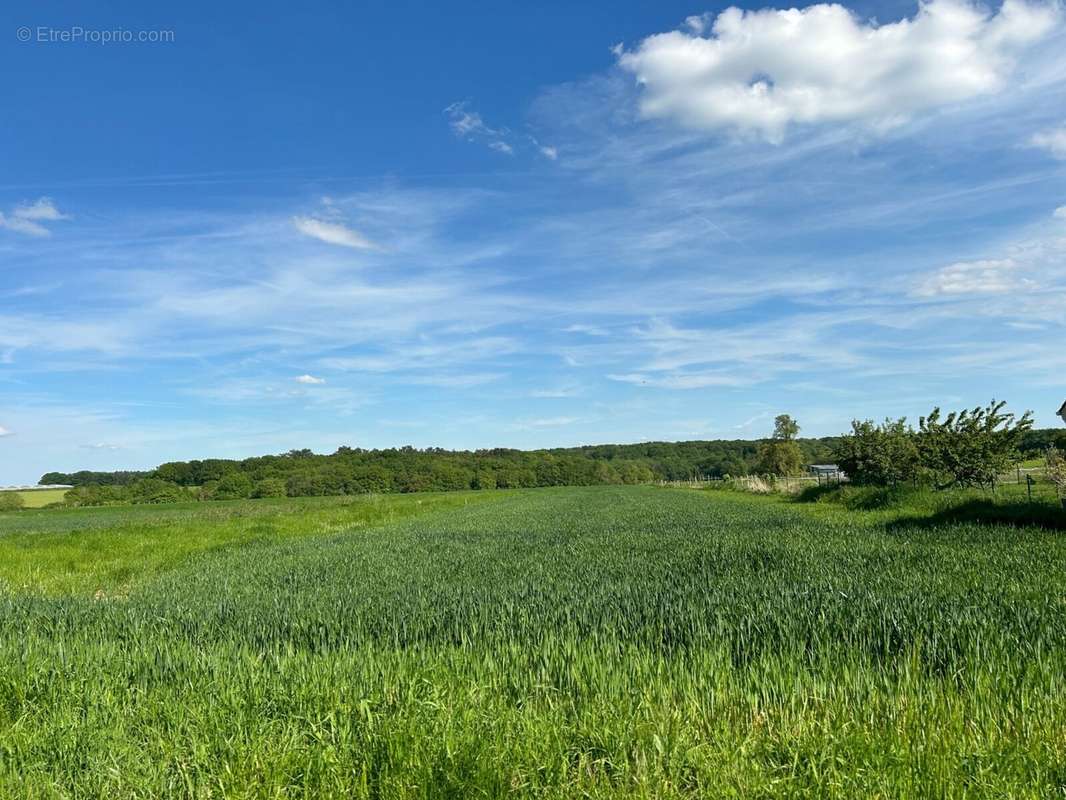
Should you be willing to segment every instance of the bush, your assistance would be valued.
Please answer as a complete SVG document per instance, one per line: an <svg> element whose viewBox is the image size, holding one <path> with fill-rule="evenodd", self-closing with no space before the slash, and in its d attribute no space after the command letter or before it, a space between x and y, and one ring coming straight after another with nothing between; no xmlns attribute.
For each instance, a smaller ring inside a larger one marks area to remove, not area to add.
<svg viewBox="0 0 1066 800"><path fill-rule="evenodd" d="M257 483L253 492L253 496L257 498L270 498L285 497L287 493L284 478L264 478Z"/></svg>
<svg viewBox="0 0 1066 800"><path fill-rule="evenodd" d="M906 420L902 418L894 421L887 418L883 424L877 425L870 420L852 422L852 432L842 438L835 449L834 455L836 462L851 482L860 485L888 486L911 481L918 474L918 450L913 430L906 425Z"/></svg>
<svg viewBox="0 0 1066 800"><path fill-rule="evenodd" d="M128 492L129 501L135 504L154 504L180 502L190 498L183 488L171 482L153 478L148 478L130 485Z"/></svg>
<svg viewBox="0 0 1066 800"><path fill-rule="evenodd" d="M949 413L942 421L938 407L927 417L921 418L917 440L919 458L922 468L932 479L938 490L956 486L994 488L997 477L1010 469L1020 458L1018 448L1023 436L1032 428L1032 414L1028 411L1018 420L1013 413L1004 413L1005 403L993 401L988 407Z"/></svg>
<svg viewBox="0 0 1066 800"><path fill-rule="evenodd" d="M25 504L24 498L18 492L0 492L0 512L7 511L14 511L21 510Z"/></svg>
<svg viewBox="0 0 1066 800"><path fill-rule="evenodd" d="M1060 497L1066 494L1066 455L1060 450L1054 447L1047 449L1046 458L1046 473L1049 480L1055 487Z"/></svg>
<svg viewBox="0 0 1066 800"><path fill-rule="evenodd" d="M69 507L84 507L97 506L124 505L130 503L129 490L126 486L108 485L104 486L91 484L77 486L64 494L64 504Z"/></svg>
<svg viewBox="0 0 1066 800"><path fill-rule="evenodd" d="M250 497L255 487L250 477L242 472L229 472L220 479L214 491L213 498L221 500L230 499L244 499Z"/></svg>

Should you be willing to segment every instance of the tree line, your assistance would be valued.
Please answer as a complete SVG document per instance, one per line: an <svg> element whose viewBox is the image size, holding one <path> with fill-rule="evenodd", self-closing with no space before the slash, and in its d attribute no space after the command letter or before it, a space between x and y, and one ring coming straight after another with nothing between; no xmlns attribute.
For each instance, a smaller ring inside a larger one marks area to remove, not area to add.
<svg viewBox="0 0 1066 800"><path fill-rule="evenodd" d="M772 435L763 441L723 440L604 445L525 451L504 448L466 451L411 447L372 449L345 446L328 455L301 450L240 460L214 459L167 462L150 471L46 473L40 483L74 485L65 502L70 505L98 505L293 496L314 496L579 485L628 484L763 474L790 475L802 471L806 464L836 462L854 482L884 484L925 479L938 485L990 485L1015 456L1042 453L1058 439L1066 447L1066 434L1056 431L1033 431L1029 414L1017 419L1003 411L1003 403L942 416L938 409L922 419L917 430L902 421L854 421L851 432L843 437L799 438L799 426L788 414L777 417Z"/></svg>
<svg viewBox="0 0 1066 800"><path fill-rule="evenodd" d="M876 423L871 420L854 420L851 432L841 438L835 448L835 460L853 484L887 486L905 483L918 483L942 490L958 487L994 488L998 479L1027 457L1044 456L1051 465L1059 450L1066 447L1066 432L1051 430L1033 430L1031 411L1018 416L1008 411L1005 402L992 402L987 406L944 413L938 407L919 419L917 427L911 425L903 418Z"/></svg>

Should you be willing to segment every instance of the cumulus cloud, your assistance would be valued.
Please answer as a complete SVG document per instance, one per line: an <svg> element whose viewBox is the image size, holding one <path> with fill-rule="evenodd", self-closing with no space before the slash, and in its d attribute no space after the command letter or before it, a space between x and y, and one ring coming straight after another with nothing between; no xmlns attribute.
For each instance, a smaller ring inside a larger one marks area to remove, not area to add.
<svg viewBox="0 0 1066 800"><path fill-rule="evenodd" d="M326 379L308 374L304 374L295 378L295 382L306 385L322 385L326 383Z"/></svg>
<svg viewBox="0 0 1066 800"><path fill-rule="evenodd" d="M925 297L972 294L1001 294L1031 287L1034 282L1018 275L1020 265L1014 258L987 259L954 263L937 271L920 285L916 294Z"/></svg>
<svg viewBox="0 0 1066 800"><path fill-rule="evenodd" d="M1066 124L1058 128L1040 132L1033 135L1030 140L1031 146L1046 150L1056 159L1066 160Z"/></svg>
<svg viewBox="0 0 1066 800"><path fill-rule="evenodd" d="M291 221L299 232L305 235L330 244L358 249L375 249L375 244L361 234L342 224L338 223L325 221L311 217L295 216Z"/></svg>
<svg viewBox="0 0 1066 800"><path fill-rule="evenodd" d="M0 227L22 234L39 237L47 237L52 233L44 223L60 221L70 217L60 212L51 199L46 197L42 197L32 203L28 202L20 204L7 213L0 212Z"/></svg>
<svg viewBox="0 0 1066 800"><path fill-rule="evenodd" d="M716 16L689 17L685 29L647 37L633 51L620 51L618 64L642 85L641 110L645 117L668 119L695 130L752 132L779 143L790 125L798 123L858 122L882 129L902 123L916 113L1002 90L1007 85L1018 51L1048 34L1060 19L1059 5L1006 0L995 15L964 0L932 0L920 6L914 17L885 25L862 21L841 4L818 4L801 9L746 11L733 7Z"/></svg>
<svg viewBox="0 0 1066 800"><path fill-rule="evenodd" d="M13 435L12 431L0 425L0 438Z"/></svg>
<svg viewBox="0 0 1066 800"><path fill-rule="evenodd" d="M1053 214L1053 218L1066 221L1066 205L1056 208Z"/></svg>

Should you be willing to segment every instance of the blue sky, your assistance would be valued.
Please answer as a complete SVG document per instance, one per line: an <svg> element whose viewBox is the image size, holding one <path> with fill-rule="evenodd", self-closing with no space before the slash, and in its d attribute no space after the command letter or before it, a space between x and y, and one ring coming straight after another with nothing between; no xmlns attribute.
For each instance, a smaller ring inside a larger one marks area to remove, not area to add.
<svg viewBox="0 0 1066 800"><path fill-rule="evenodd" d="M35 481L45 470L144 468L166 460L356 446L535 447L656 439L755 438L766 434L776 413L791 412L810 436L839 433L853 417L909 416L1001 398L1050 427L1066 392L1066 38L1061 5L1016 0L991 8L934 0L922 8L906 3L740 9L696 3L258 4L38 4L0 10L0 70L7 76L0 153L0 483Z"/></svg>

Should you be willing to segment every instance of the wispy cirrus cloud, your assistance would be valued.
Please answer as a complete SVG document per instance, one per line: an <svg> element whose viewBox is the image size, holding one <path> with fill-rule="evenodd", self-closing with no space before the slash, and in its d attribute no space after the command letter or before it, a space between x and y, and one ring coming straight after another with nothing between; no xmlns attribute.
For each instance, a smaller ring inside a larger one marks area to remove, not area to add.
<svg viewBox="0 0 1066 800"><path fill-rule="evenodd" d="M302 216L296 216L291 219L294 226L301 234L329 244L363 250L371 250L376 248L375 244L358 232L340 223Z"/></svg>
<svg viewBox="0 0 1066 800"><path fill-rule="evenodd" d="M1035 285L1034 281L1020 274L1020 264L1010 257L1004 259L988 259L966 262L957 262L939 270L922 283L916 293L920 296L929 297L949 295L972 294L999 294L1027 289Z"/></svg>
<svg viewBox="0 0 1066 800"><path fill-rule="evenodd" d="M518 136L505 127L496 128L488 125L480 113L472 109L469 101L460 101L451 104L443 111L455 136L466 141L480 143L494 151L512 157L518 149L533 150L549 160L554 161L558 159L559 152L557 147L542 143L533 135Z"/></svg>

